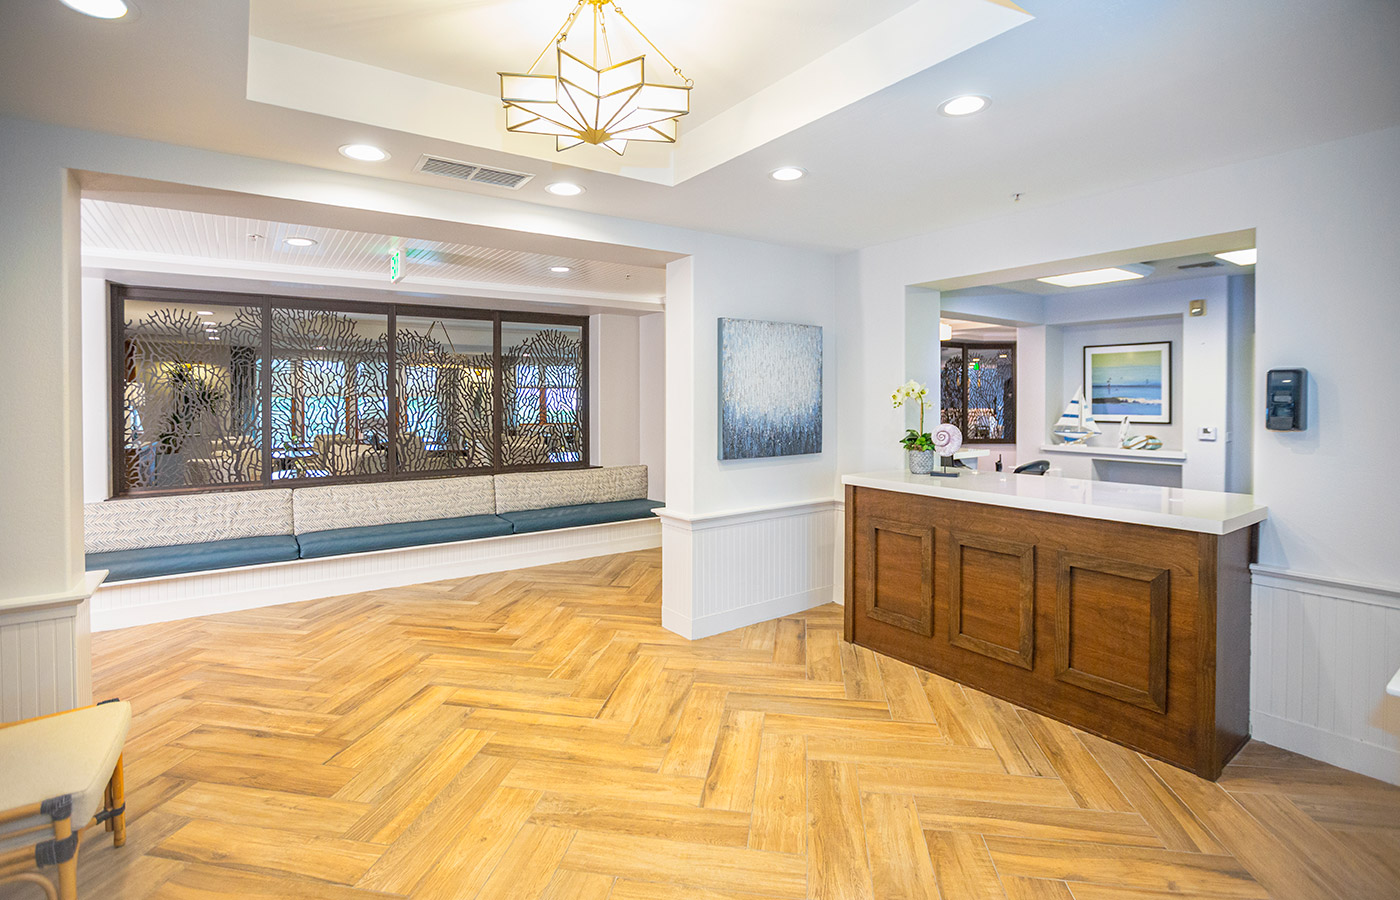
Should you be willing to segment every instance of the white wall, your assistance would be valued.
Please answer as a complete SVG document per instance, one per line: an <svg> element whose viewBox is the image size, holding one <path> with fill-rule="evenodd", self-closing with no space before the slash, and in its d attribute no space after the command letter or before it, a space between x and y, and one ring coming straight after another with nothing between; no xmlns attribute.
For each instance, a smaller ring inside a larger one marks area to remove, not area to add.
<svg viewBox="0 0 1400 900"><path fill-rule="evenodd" d="M876 402L905 370L895 351L906 286L1254 228L1260 257L1256 288L1253 380L1258 397L1266 369L1301 365L1310 369L1315 393L1308 432L1265 432L1261 415L1253 416L1254 493L1271 508L1261 531L1260 561L1292 577L1308 574L1329 581L1351 580L1393 591L1400 589L1400 555L1395 552L1400 483L1356 462L1356 447L1395 445L1397 429L1387 401L1400 379L1400 357L1392 348L1400 327L1400 304L1394 303L1394 273L1400 265L1400 181L1394 177L1394 161L1400 158L1400 129L1393 129L1104 193L873 247L842 258L838 306L843 336L839 399L844 411L839 468L852 471L898 466L899 414ZM1381 682L1345 699L1365 707L1368 719L1390 721ZM1399 639L1381 647L1381 667L1400 668ZM1286 645L1279 671L1304 664ZM1322 316L1359 327L1318 328Z"/></svg>
<svg viewBox="0 0 1400 900"><path fill-rule="evenodd" d="M104 501L111 496L112 478L112 454L110 428L110 356L109 309L107 284L102 278L82 277L81 289L83 499L84 503Z"/></svg>
<svg viewBox="0 0 1400 900"><path fill-rule="evenodd" d="M23 433L4 433L6 468L0 476L0 568L5 574L0 592L21 598L73 588L82 569L81 526L82 474L77 196L70 170L92 171L269 197L639 247L686 255L668 274L666 333L666 499L674 515L685 517L830 499L835 477L835 360L834 257L828 254L535 205L505 198L473 194L466 203L461 192L10 119L0 122L0 327L27 340L0 362L6 384L20 388L2 394L4 419L29 423ZM778 319L824 325L827 340L826 451L812 456L721 466L717 459L716 320L720 315ZM819 558L827 571L832 548L818 533L789 530L772 550L790 559ZM684 608L708 604L710 583L700 583L673 598ZM830 597L830 578L805 590L817 603ZM674 538L672 552L694 535ZM760 563L745 557L733 565L755 566Z"/></svg>
<svg viewBox="0 0 1400 900"><path fill-rule="evenodd" d="M643 316L639 321L639 349L637 378L639 394L639 461L648 466L650 487L648 497L662 502L666 499L665 484L666 463L665 406L666 363L665 350L665 313Z"/></svg>
<svg viewBox="0 0 1400 900"><path fill-rule="evenodd" d="M631 465L640 463L640 396L637 375L640 364L639 328L637 317L607 314L590 316L590 422L591 459L594 465L610 466Z"/></svg>
<svg viewBox="0 0 1400 900"><path fill-rule="evenodd" d="M1256 417L1263 415L1262 397L1257 399L1253 388L1255 312L1254 275L1230 277L1228 283L1229 322L1228 337L1229 390L1226 433L1221 438L1228 441L1226 464L1226 491L1249 493L1253 490L1253 427Z"/></svg>

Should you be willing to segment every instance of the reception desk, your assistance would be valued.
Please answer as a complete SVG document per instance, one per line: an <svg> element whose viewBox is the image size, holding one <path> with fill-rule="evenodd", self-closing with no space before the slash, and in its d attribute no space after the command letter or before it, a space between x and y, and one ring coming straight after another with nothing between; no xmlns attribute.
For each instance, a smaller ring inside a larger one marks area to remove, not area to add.
<svg viewBox="0 0 1400 900"><path fill-rule="evenodd" d="M1050 477L968 472L949 479L888 472L845 476L846 639L1214 779L1248 738L1250 575L1256 527L1268 510L1242 495Z"/></svg>

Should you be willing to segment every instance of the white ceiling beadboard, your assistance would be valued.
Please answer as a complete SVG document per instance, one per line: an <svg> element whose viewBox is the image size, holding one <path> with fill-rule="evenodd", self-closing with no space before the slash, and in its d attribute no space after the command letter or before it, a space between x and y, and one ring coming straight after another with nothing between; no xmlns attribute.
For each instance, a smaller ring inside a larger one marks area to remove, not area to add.
<svg viewBox="0 0 1400 900"><path fill-rule="evenodd" d="M83 255L151 260L155 258L245 264L251 272L287 274L290 267L359 276L382 274L388 290L388 259L394 249L401 249L405 275L398 287L457 285L489 285L507 288L524 288L597 299L610 296L628 300L660 300L665 292L665 269L615 262L391 236L84 198L82 205ZM310 247L286 246L284 239L295 236L313 238L318 244ZM560 274L549 270L556 266L568 266L571 272Z"/></svg>

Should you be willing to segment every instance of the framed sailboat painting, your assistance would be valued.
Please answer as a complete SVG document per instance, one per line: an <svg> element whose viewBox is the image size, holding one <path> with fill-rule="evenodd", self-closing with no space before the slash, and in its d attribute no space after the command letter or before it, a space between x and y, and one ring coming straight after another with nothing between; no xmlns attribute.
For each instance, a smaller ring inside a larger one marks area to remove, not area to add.
<svg viewBox="0 0 1400 900"><path fill-rule="evenodd" d="M1089 391L1089 412L1094 417L1120 421L1125 415L1131 423L1170 423L1172 406L1171 389L1171 359L1172 341L1151 343L1116 345L1097 345L1084 347L1084 384Z"/></svg>

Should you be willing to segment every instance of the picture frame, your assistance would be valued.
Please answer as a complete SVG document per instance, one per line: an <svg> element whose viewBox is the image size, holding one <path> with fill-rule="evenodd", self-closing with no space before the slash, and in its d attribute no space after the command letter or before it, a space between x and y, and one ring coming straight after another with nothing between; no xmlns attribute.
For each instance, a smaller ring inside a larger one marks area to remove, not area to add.
<svg viewBox="0 0 1400 900"><path fill-rule="evenodd" d="M1168 424L1172 422L1171 341L1145 343L1085 346L1083 350L1083 383L1090 414L1096 421L1121 421L1126 414L1130 423L1153 424Z"/></svg>
<svg viewBox="0 0 1400 900"><path fill-rule="evenodd" d="M823 396L823 335L821 326L722 317L718 320L719 428L719 460L737 460L817 454L822 452Z"/></svg>

